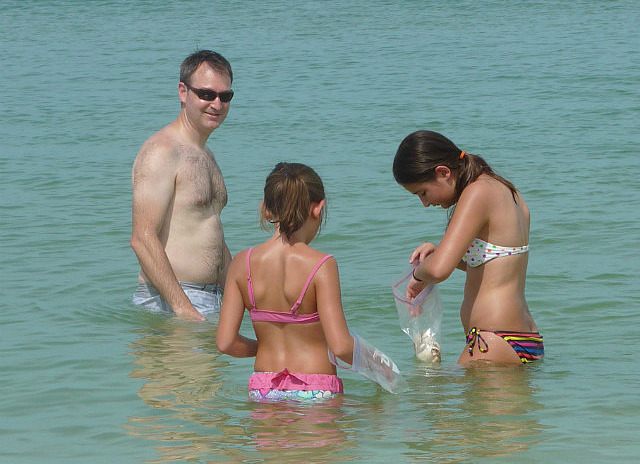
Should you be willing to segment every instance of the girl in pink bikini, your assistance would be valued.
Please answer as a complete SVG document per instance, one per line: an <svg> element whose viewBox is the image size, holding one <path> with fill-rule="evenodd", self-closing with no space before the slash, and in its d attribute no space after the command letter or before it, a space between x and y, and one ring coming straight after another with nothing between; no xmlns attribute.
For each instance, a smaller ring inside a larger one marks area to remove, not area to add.
<svg viewBox="0 0 640 464"><path fill-rule="evenodd" d="M263 227L267 221L274 225L275 232L269 240L253 248L238 253L232 261L227 278L217 333L217 346L221 352L237 357L255 357L254 372L249 381L249 397L255 400L288 398L301 399L329 398L343 392L342 380L336 376L336 366L329 360L328 349L347 364L353 363L354 339L348 329L342 306L337 262L334 258L309 246L319 230L323 217L325 198L323 183L313 169L299 163L279 163L267 178L261 212ZM249 313L257 340L247 338L239 334L245 307Z"/></svg>
<svg viewBox="0 0 640 464"><path fill-rule="evenodd" d="M528 363L541 359L544 354L543 340L529 311L525 298L525 283L529 245L529 211L523 198L511 183L495 173L481 157L461 150L446 137L431 131L417 131L406 137L399 146L393 164L393 171L396 181L409 192L418 196L425 207L436 206L447 208L454 206L446 232L438 245L426 242L416 248L409 261L417 265L407 288L407 296L414 299L427 284L435 284L446 280L456 268L466 271L466 280L460 316L466 335L466 345L458 361L462 365L478 360L502 363Z"/></svg>

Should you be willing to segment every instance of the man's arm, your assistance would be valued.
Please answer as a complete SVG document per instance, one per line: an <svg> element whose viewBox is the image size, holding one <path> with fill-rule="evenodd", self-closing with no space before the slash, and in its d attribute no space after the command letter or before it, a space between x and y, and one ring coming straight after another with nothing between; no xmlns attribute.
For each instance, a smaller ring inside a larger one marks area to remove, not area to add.
<svg viewBox="0 0 640 464"><path fill-rule="evenodd" d="M133 198L132 207L132 234L130 243L139 261L142 270L151 283L169 304L176 315L184 319L202 321L206 320L193 306L179 284L165 251L160 235L162 228L165 223L175 191L175 183L177 160L166 148L156 146L152 149L143 147L138 155L134 164L132 175Z"/></svg>

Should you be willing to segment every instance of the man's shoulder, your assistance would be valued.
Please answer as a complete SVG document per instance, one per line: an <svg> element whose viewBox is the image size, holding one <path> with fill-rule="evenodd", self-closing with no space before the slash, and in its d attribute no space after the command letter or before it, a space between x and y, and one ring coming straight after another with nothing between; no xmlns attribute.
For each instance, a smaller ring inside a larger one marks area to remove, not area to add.
<svg viewBox="0 0 640 464"><path fill-rule="evenodd" d="M150 137L144 142L137 155L133 163L132 169L132 173L134 185L144 181L146 179L154 179L156 180L160 177L173 176L177 169L178 161L178 151L174 141L160 131Z"/></svg>
<svg viewBox="0 0 640 464"><path fill-rule="evenodd" d="M177 169L184 149L184 144L174 127L170 124L148 138L142 145L134 161L133 168L135 173L141 170L169 169L172 170Z"/></svg>
<svg viewBox="0 0 640 464"><path fill-rule="evenodd" d="M166 157L175 156L179 150L179 141L175 134L175 131L174 132L169 125L149 137L142 145L136 158L153 156L154 157Z"/></svg>

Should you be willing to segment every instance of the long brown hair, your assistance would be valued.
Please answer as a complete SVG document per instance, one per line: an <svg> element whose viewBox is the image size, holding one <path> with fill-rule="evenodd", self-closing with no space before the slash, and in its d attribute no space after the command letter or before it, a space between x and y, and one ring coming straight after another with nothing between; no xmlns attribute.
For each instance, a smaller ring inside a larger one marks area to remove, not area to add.
<svg viewBox="0 0 640 464"><path fill-rule="evenodd" d="M290 239L295 232L302 227L309 216L312 203L316 203L325 199L324 187L321 179L313 169L301 163L293 163L279 162L268 176L265 183L263 209L261 213L261 225L266 229L267 221L278 225L279 231ZM323 214L324 219L327 214Z"/></svg>
<svg viewBox="0 0 640 464"><path fill-rule="evenodd" d="M395 180L401 185L406 185L421 182L427 182L435 179L435 168L441 165L446 166L453 172L456 179L456 186L454 204L457 202L464 188L477 179L481 174L485 174L499 181L509 188L515 201L518 192L513 184L496 173L492 169L481 156L469 154L459 149L452 141L440 134L432 131L422 130L410 134L401 142L395 156L393 164L393 172Z"/></svg>

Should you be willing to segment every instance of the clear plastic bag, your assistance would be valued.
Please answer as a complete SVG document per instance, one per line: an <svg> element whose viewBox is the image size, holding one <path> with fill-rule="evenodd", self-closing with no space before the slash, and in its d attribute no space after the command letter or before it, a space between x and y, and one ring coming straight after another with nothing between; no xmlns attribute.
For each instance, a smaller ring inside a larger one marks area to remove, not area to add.
<svg viewBox="0 0 640 464"><path fill-rule="evenodd" d="M399 318L400 327L413 341L416 356L420 361L436 363L441 361L440 339L441 329L442 306L437 285L427 285L423 291L412 300L406 297L406 288L415 267L412 267L392 282L392 290Z"/></svg>
<svg viewBox="0 0 640 464"><path fill-rule="evenodd" d="M373 381L389 392L394 393L398 392L406 383L394 361L372 345L366 340L355 333L350 332L354 340L353 357L351 366L341 362L330 349L328 353L330 362L340 368L356 372Z"/></svg>

